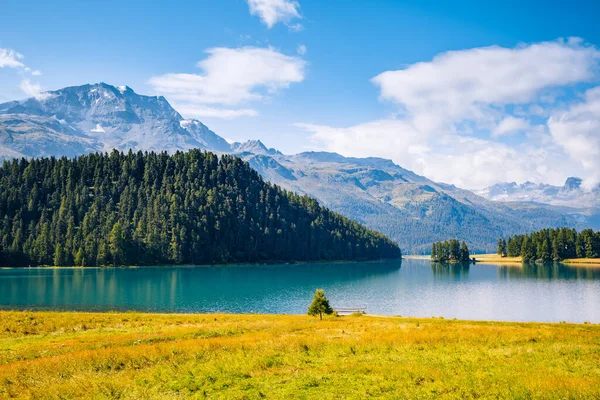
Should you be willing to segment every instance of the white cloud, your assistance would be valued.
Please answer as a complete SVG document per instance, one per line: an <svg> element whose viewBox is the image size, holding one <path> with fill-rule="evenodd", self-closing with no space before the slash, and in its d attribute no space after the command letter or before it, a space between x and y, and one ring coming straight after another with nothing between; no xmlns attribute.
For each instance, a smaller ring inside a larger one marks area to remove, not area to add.
<svg viewBox="0 0 600 400"><path fill-rule="evenodd" d="M320 148L355 157L377 156L391 159L404 167L433 179L470 188L480 188L501 181L533 181L562 184L567 176L582 174L582 164L590 179L595 171L600 182L600 88L588 92L584 103L565 109L564 102L578 88L577 84L593 82L597 78L600 51L576 38L520 46L510 49L496 46L443 53L426 62L417 63L396 71L389 71L378 75L371 81L381 89L381 98L397 104L400 110L396 119L380 120L343 128L310 124L299 124ZM552 114L548 127L538 120ZM508 136L517 132L525 133L517 138ZM563 109L562 114L556 114L556 109Z"/></svg>
<svg viewBox="0 0 600 400"><path fill-rule="evenodd" d="M284 55L272 48L240 47L242 48L215 48L207 50L208 57L197 64L203 74L173 73L152 77L149 81L156 91L174 101L175 108L193 110L197 116L215 116L219 114L229 117L247 115L256 115L256 111L247 109L237 109L217 110L217 108L236 106L245 103L264 100L279 91L304 80L306 63L302 58Z"/></svg>
<svg viewBox="0 0 600 400"><path fill-rule="evenodd" d="M522 131L528 130L531 126L527 120L521 118L517 118L509 115L502 120L500 122L492 132L492 135L497 137L499 136L508 135Z"/></svg>
<svg viewBox="0 0 600 400"><path fill-rule="evenodd" d="M304 45L299 45L297 49L297 53L302 56L306 54L307 52L307 47Z"/></svg>
<svg viewBox="0 0 600 400"><path fill-rule="evenodd" d="M576 162L582 165L586 174L584 183L590 188L600 182L600 86L586 91L584 101L575 104L565 110L558 112L551 116L548 122L549 131L556 143L563 147L567 154Z"/></svg>
<svg viewBox="0 0 600 400"><path fill-rule="evenodd" d="M537 104L533 104L529 107L528 111L529 113L530 114L534 116L538 116L542 117L547 115L547 111L544 108Z"/></svg>
<svg viewBox="0 0 600 400"><path fill-rule="evenodd" d="M486 187L498 182L522 182L529 181L562 184L565 178L565 173L576 171L559 149L552 146L537 146L531 143L513 147L496 141L471 137L448 135L440 140L417 169L420 173L437 181L452 183L460 187L476 189Z"/></svg>
<svg viewBox="0 0 600 400"><path fill-rule="evenodd" d="M420 130L433 131L467 120L486 125L497 119L504 106L511 104L527 104L548 93L542 93L547 89L591 80L595 75L600 54L596 48L582 43L580 39L570 39L519 46L515 48L505 48L494 46L442 53L429 62L420 62L399 70L382 72L371 80L381 89L381 98L398 104L406 114Z"/></svg>
<svg viewBox="0 0 600 400"><path fill-rule="evenodd" d="M23 55L13 50L9 49L0 48L0 68L8 67L9 68L26 68L24 64L20 60L24 58Z"/></svg>
<svg viewBox="0 0 600 400"><path fill-rule="evenodd" d="M313 134L311 138L318 144L324 145L324 149L338 152L347 156L363 157L368 156L378 156L407 161L411 159L423 143L420 133L404 121L387 119L374 121L349 127L342 128L320 125L300 123L295 125Z"/></svg>
<svg viewBox="0 0 600 400"><path fill-rule="evenodd" d="M311 137L322 150L334 151L344 155L356 157L377 156L391 159L403 167L436 181L449 183L466 188L482 188L501 181L514 181L523 182L528 180L563 184L565 172L570 174L575 170L571 164L565 162L565 157L561 150L551 144L543 146L529 143L515 148L496 141L452 134L440 135L433 140L425 141L421 133L405 121L399 120L379 120L344 128L340 128L311 124L295 124L311 133Z"/></svg>
<svg viewBox="0 0 600 400"><path fill-rule="evenodd" d="M22 80L19 87L25 94L38 100L42 101L52 96L48 93L42 92L40 84L36 83L32 83L27 79Z"/></svg>
<svg viewBox="0 0 600 400"><path fill-rule="evenodd" d="M300 4L294 0L248 0L248 4L250 9L250 14L259 16L262 21L269 29L279 22L287 23L294 19L302 18L299 12Z"/></svg>
<svg viewBox="0 0 600 400"><path fill-rule="evenodd" d="M288 25L288 29L292 32L299 32L303 30L304 28L304 26L302 24L298 23L292 25Z"/></svg>
<svg viewBox="0 0 600 400"><path fill-rule="evenodd" d="M22 61L25 57L23 55L11 49L0 48L0 69L5 67L10 68L19 68L25 72L30 73L34 76L38 76L42 73L38 70L33 70L29 67L25 65Z"/></svg>
<svg viewBox="0 0 600 400"><path fill-rule="evenodd" d="M181 114L189 118L196 118L211 117L225 119L231 119L246 116L252 117L258 115L258 111L251 109L231 109L211 107L191 104L183 105L177 107L177 111Z"/></svg>

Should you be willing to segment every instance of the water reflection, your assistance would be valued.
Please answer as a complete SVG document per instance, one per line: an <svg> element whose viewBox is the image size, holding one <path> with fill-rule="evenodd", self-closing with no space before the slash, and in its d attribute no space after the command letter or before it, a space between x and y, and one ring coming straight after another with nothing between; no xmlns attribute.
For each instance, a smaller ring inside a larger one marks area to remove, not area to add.
<svg viewBox="0 0 600 400"><path fill-rule="evenodd" d="M294 265L261 265L182 267L98 268L85 268L43 269L39 268L0 270L0 308L42 308L80 310L139 310L162 311L220 311L235 312L260 311L265 304L276 307L275 302L279 297L285 306L285 296L301 295L305 298L317 287L337 288L346 286L367 285L385 281L385 276L398 272L403 262L399 260L387 262L298 264Z"/></svg>
<svg viewBox="0 0 600 400"><path fill-rule="evenodd" d="M600 268L596 267L574 266L570 266L566 264L556 262L554 263L546 263L542 264L534 263L527 263L515 265L502 265L498 267L499 276L505 279L534 279L557 280L600 280Z"/></svg>
<svg viewBox="0 0 600 400"><path fill-rule="evenodd" d="M0 308L19 309L94 310L133 310L163 312L305 313L316 288L323 288L332 304L339 307L366 307L369 314L399 315L424 317L441 316L448 318L524 321L543 321L600 322L600 268L570 267L563 264L536 265L433 264L427 260L408 260L402 262L358 263L334 263L262 266L252 265L205 267L160 267L91 269L0 269Z"/></svg>
<svg viewBox="0 0 600 400"><path fill-rule="evenodd" d="M434 276L440 278L451 278L456 280L467 279L471 263L467 262L455 263L444 263L436 262L431 264L431 268Z"/></svg>

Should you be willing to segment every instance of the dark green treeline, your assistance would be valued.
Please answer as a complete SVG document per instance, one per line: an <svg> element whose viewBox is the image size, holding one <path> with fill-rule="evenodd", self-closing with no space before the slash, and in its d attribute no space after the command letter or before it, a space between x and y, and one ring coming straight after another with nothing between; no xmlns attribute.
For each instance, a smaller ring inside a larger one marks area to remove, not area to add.
<svg viewBox="0 0 600 400"><path fill-rule="evenodd" d="M71 266L174 264L204 264L238 262L335 260L364 260L400 257L400 251L396 244L386 237L321 206L314 199L288 192L263 181L260 175L239 158L193 150L185 153L130 153L92 154L73 159L61 158L5 161L0 169L0 265L56 265Z"/></svg>
<svg viewBox="0 0 600 400"><path fill-rule="evenodd" d="M432 261L439 262L455 261L460 262L470 261L470 255L469 250L465 242L463 240L462 245L457 239L450 239L452 240L441 242L436 242L432 244L431 257Z"/></svg>
<svg viewBox="0 0 600 400"><path fill-rule="evenodd" d="M546 229L527 235L515 235L507 240L499 238L498 245L498 254L513 257L521 256L525 262L539 261L544 262L575 258L595 258L600 257L600 232L595 232L591 229L582 230L579 234L576 230L567 228L561 228L559 229Z"/></svg>

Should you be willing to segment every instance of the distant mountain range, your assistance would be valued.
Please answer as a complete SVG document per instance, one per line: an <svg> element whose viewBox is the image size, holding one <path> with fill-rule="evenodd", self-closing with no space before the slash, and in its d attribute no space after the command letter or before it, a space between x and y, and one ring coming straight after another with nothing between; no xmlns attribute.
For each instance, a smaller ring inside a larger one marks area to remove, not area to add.
<svg viewBox="0 0 600 400"><path fill-rule="evenodd" d="M520 202L540 206L561 213L577 220L581 224L587 227L600 228L600 185L590 190L582 187L582 179L575 177L568 177L563 186L557 186L546 184L538 184L531 182L520 184L514 182L508 183L499 183L484 189L473 192L489 200L500 202Z"/></svg>
<svg viewBox="0 0 600 400"><path fill-rule="evenodd" d="M500 183L481 190L473 191L477 194L489 200L498 201L509 201L532 202L548 204L557 206L580 207L600 207L600 187L597 187L592 190L586 190L581 187L582 179L575 177L569 177L563 186L555 186L547 184L538 184L530 182L526 182L522 184L518 184L514 182L508 183Z"/></svg>
<svg viewBox="0 0 600 400"><path fill-rule="evenodd" d="M102 83L68 88L46 93L38 99L33 98L0 104L0 158L56 156L74 156L91 152L117 150L172 151L200 148L220 153L236 154L245 160L266 179L287 189L313 196L326 206L388 235L399 243L404 253L427 253L432 242L453 238L465 239L473 251L492 251L498 237L550 227L568 226L580 228L596 225L595 206L584 207L534 200L515 194L527 192L523 185L501 184L477 193L427 179L384 159L376 158L347 158L335 153L307 152L294 155L285 155L275 149L268 148L259 140L230 144L197 120L185 119L173 109L164 97L141 96L126 86L116 87ZM579 187L580 182L571 180L568 185Z"/></svg>

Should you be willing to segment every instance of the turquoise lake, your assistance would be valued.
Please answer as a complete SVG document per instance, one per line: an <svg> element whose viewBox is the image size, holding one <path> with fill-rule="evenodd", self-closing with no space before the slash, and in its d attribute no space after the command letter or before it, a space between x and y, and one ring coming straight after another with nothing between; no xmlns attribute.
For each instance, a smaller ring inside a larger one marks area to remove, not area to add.
<svg viewBox="0 0 600 400"><path fill-rule="evenodd" d="M238 313L279 313L304 314L316 288L323 288L334 307L366 307L368 314L516 321L585 322L600 323L600 267L572 267L562 264L513 266L477 265L433 265L426 260L407 259L402 261L355 263L321 263L317 264L178 267L164 266L129 268L51 268L0 269L0 308L5 309L174 312L195 313L217 312Z"/></svg>

